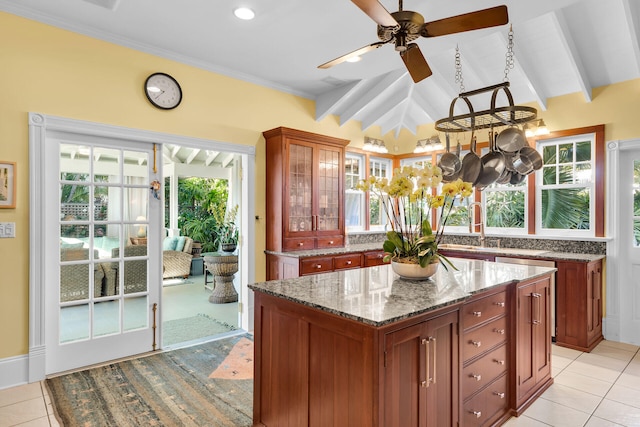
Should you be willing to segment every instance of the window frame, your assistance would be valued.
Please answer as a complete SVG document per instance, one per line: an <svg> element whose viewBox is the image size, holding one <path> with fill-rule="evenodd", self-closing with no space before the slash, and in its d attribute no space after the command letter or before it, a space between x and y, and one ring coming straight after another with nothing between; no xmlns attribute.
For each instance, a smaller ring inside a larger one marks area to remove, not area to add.
<svg viewBox="0 0 640 427"><path fill-rule="evenodd" d="M346 160L345 162L345 171L344 169L345 177L345 227L347 231L362 231L366 230L367 218L364 209L366 205L366 200L368 197L363 191L347 188L347 184L348 180L346 178L347 174L346 169ZM346 204L347 194L355 194L359 196L360 201L359 224L357 225L346 225ZM367 172L365 166L365 156L360 154L347 151L345 154L345 161L347 158L356 160L360 163L359 168L359 177L358 181L364 179Z"/></svg>
<svg viewBox="0 0 640 427"><path fill-rule="evenodd" d="M366 177L371 176L370 170L374 162L381 164L385 164L387 166L386 171L386 176L380 176L377 178L386 178L390 181L393 174L393 163L392 159L372 155L367 157L367 162ZM367 229L373 231L385 231L387 226L388 222L383 210L380 212L383 224L375 225L370 224L370 215L365 214ZM367 212L370 212L371 206L371 196L368 191L365 196L365 207L367 208Z"/></svg>

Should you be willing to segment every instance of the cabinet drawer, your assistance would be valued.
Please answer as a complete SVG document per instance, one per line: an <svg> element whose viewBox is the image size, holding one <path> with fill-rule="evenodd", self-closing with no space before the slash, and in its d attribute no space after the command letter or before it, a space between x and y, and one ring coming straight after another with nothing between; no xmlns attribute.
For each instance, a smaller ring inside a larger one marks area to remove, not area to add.
<svg viewBox="0 0 640 427"><path fill-rule="evenodd" d="M315 242L315 238L289 238L287 239L283 239L283 250L286 251L307 250L314 249Z"/></svg>
<svg viewBox="0 0 640 427"><path fill-rule="evenodd" d="M463 328L467 329L496 317L506 314L506 304L507 298L506 291L503 291L464 305L462 311Z"/></svg>
<svg viewBox="0 0 640 427"><path fill-rule="evenodd" d="M384 256L384 251L374 251L370 252L364 252L364 267L376 266L386 264L383 260Z"/></svg>
<svg viewBox="0 0 640 427"><path fill-rule="evenodd" d="M360 267L361 263L361 253L351 254L338 256L334 257L334 262L333 266L334 270L354 268Z"/></svg>
<svg viewBox="0 0 640 427"><path fill-rule="evenodd" d="M463 405L463 424L465 427L490 425L508 410L508 375L503 375L472 398Z"/></svg>
<svg viewBox="0 0 640 427"><path fill-rule="evenodd" d="M484 352L501 343L506 342L507 334L506 317L501 317L478 328L464 333L463 346L463 360L466 361Z"/></svg>
<svg viewBox="0 0 640 427"><path fill-rule="evenodd" d="M490 352L481 358L472 363L463 369L463 373L461 381L463 396L464 401L481 388L490 383L507 370L507 345L502 346Z"/></svg>
<svg viewBox="0 0 640 427"><path fill-rule="evenodd" d="M344 238L341 236L335 236L331 237L317 237L317 247L322 249L326 248L339 247L344 247Z"/></svg>
<svg viewBox="0 0 640 427"><path fill-rule="evenodd" d="M305 259L301 260L300 265L301 275L306 275L332 271L333 269L333 258L329 257L320 257L316 258Z"/></svg>

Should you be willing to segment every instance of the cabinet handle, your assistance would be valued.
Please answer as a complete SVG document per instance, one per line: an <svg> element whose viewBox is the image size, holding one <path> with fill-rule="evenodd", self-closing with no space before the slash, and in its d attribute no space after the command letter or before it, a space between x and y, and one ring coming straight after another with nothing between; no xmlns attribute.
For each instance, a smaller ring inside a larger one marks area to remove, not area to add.
<svg viewBox="0 0 640 427"><path fill-rule="evenodd" d="M481 411L471 411L469 412L477 417L475 418L480 418L482 415Z"/></svg>
<svg viewBox="0 0 640 427"><path fill-rule="evenodd" d="M322 265L321 264L317 264L316 267L317 269L321 269L322 267Z"/></svg>
<svg viewBox="0 0 640 427"><path fill-rule="evenodd" d="M429 376L430 367L429 364L429 340L427 339L422 339L421 343L425 346L425 364L426 380L421 382L421 386L424 388L428 388L430 379Z"/></svg>
<svg viewBox="0 0 640 427"><path fill-rule="evenodd" d="M500 365L504 365L505 363L505 361L503 360L494 359L494 362Z"/></svg>
<svg viewBox="0 0 640 427"><path fill-rule="evenodd" d="M334 241L332 240L328 242L330 244L328 245L333 245L334 243Z"/></svg>
<svg viewBox="0 0 640 427"><path fill-rule="evenodd" d="M539 320L541 316L541 303L540 299L542 295L539 293L532 293L531 295L537 302L537 316L536 314L537 319L532 319L532 324L535 325L540 325L541 321ZM532 315L533 317L533 312Z"/></svg>
<svg viewBox="0 0 640 427"><path fill-rule="evenodd" d="M494 392L494 395L498 396L500 399L504 399L505 397L505 393L503 392Z"/></svg>
<svg viewBox="0 0 640 427"><path fill-rule="evenodd" d="M495 332L499 334L503 335L505 334L505 330L503 329L495 329L494 327L494 332Z"/></svg>
<svg viewBox="0 0 640 427"><path fill-rule="evenodd" d="M472 341L470 342L473 346L477 347L480 347L481 345L481 341Z"/></svg>
<svg viewBox="0 0 640 427"><path fill-rule="evenodd" d="M433 342L433 361L434 371L432 381L432 383L436 384L436 376L437 370L436 371L437 362L437 358L436 360L437 355L436 338L432 337L429 337L429 340Z"/></svg>
<svg viewBox="0 0 640 427"><path fill-rule="evenodd" d="M481 381L482 377L480 374L472 374L471 377L473 377L477 382Z"/></svg>
<svg viewBox="0 0 640 427"><path fill-rule="evenodd" d="M482 316L482 312L480 311L475 311L471 313L473 314L472 315L476 317L480 317Z"/></svg>
<svg viewBox="0 0 640 427"><path fill-rule="evenodd" d="M304 244L303 242L299 242L301 243L297 243L299 244L297 245L301 247L305 245Z"/></svg>
<svg viewBox="0 0 640 427"><path fill-rule="evenodd" d="M505 302L495 302L494 304L497 306L501 307L505 307Z"/></svg>
<svg viewBox="0 0 640 427"><path fill-rule="evenodd" d="M346 262L346 265L351 265L352 263L352 261L350 260Z"/></svg>

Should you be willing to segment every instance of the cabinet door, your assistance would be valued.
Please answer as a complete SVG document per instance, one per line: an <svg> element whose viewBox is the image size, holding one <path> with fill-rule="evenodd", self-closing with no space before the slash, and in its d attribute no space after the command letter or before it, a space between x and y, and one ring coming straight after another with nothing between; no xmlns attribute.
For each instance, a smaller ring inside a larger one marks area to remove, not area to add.
<svg viewBox="0 0 640 427"><path fill-rule="evenodd" d="M435 318L385 335L385 396L384 425L393 426L435 426L456 425L459 418L458 384L459 378L458 331L458 315L456 311Z"/></svg>
<svg viewBox="0 0 640 427"><path fill-rule="evenodd" d="M317 195L317 208L314 212L316 216L315 221L314 228L319 236L328 235L337 235L342 234L343 224L342 216L343 208L343 178L344 174L343 157L343 150L329 146L317 145L317 175L316 180L318 188Z"/></svg>
<svg viewBox="0 0 640 427"><path fill-rule="evenodd" d="M602 266L602 261L598 261L589 264L587 271L587 339L588 343L592 343L594 339L600 336L602 332L602 274L601 270Z"/></svg>
<svg viewBox="0 0 640 427"><path fill-rule="evenodd" d="M287 172L285 182L285 190L288 196L285 200L285 207L284 218L286 219L284 232L286 237L313 236L314 214L313 200L314 182L313 178L314 164L314 144L289 140L287 162Z"/></svg>
<svg viewBox="0 0 640 427"><path fill-rule="evenodd" d="M551 338L550 333L550 282L548 278L518 287L517 294L517 356L516 371L517 397L519 401L524 399L533 391L540 382L550 375Z"/></svg>

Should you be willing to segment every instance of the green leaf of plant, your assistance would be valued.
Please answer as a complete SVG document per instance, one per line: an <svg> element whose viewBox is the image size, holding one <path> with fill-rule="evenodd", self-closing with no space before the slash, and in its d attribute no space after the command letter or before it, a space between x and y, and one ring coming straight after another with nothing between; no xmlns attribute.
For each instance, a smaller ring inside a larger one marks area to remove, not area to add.
<svg viewBox="0 0 640 427"><path fill-rule="evenodd" d="M383 244L383 248L384 252L389 253L393 253L395 250L396 249L396 245L391 241L390 240L386 240Z"/></svg>
<svg viewBox="0 0 640 427"><path fill-rule="evenodd" d="M422 232L423 236L433 235L431 234L433 234L431 225L429 221L425 219L422 223Z"/></svg>

